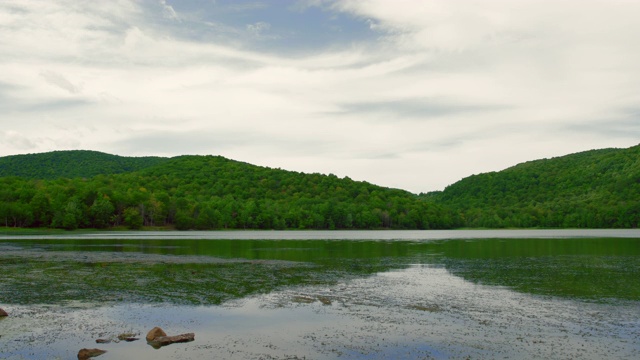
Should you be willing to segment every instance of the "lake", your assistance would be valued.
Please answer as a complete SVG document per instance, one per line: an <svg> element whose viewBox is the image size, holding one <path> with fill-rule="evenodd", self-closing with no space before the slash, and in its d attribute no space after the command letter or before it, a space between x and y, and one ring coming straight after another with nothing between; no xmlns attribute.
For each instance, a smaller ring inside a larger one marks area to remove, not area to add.
<svg viewBox="0 0 640 360"><path fill-rule="evenodd" d="M97 232L56 235L0 236L0 306L11 316L0 319L0 359L74 359L81 348L99 348L108 351L96 359L297 359L502 359L627 359L640 358L640 230L463 230L459 231L261 231L205 232ZM195 332L195 341L154 349L143 340L147 332L157 325L171 335ZM133 333L142 340L131 342L117 341L118 334ZM97 338L114 340L107 344L95 344Z"/></svg>

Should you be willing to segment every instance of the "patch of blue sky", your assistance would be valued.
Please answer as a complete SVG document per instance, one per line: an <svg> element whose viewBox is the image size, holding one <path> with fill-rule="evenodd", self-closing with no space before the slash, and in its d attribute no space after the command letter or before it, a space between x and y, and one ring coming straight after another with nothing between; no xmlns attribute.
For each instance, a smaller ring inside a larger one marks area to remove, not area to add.
<svg viewBox="0 0 640 360"><path fill-rule="evenodd" d="M371 28L367 19L358 18L346 13L341 13L324 6L301 6L298 1L280 1L191 0L187 1L167 1L166 4L172 7L178 15L183 14L188 16L189 24L181 24L192 28L179 31L197 41L229 41L255 50L288 53L319 51L324 49L348 46L364 42L374 41L381 35Z"/></svg>

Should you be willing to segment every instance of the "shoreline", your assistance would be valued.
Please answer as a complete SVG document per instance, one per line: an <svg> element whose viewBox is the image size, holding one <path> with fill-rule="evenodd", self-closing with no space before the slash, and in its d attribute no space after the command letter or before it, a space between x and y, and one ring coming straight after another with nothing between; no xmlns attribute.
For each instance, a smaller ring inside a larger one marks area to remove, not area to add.
<svg viewBox="0 0 640 360"><path fill-rule="evenodd" d="M483 230L466 229L462 230L252 230L172 231L168 230L158 231L154 230L144 231L83 231L27 232L5 233L0 230L0 240L73 239L176 239L229 240L303 240L307 239L316 240L399 240L416 241L473 239L552 238L640 238L640 229L511 229Z"/></svg>

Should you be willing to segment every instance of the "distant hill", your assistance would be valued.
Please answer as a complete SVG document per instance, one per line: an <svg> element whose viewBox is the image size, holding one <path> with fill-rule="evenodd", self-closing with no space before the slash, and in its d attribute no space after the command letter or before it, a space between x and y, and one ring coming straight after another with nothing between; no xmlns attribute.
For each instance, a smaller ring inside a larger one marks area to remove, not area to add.
<svg viewBox="0 0 640 360"><path fill-rule="evenodd" d="M403 190L386 188L333 175L307 174L257 166L216 156L181 156L173 158L127 158L94 152L73 151L26 155L16 157L0 158L0 164L8 164L0 178L0 224L19 227L94 228L121 226L136 228L143 226L163 226L187 229L409 229L452 228L455 224L455 215L438 205L424 201L416 195Z"/></svg>
<svg viewBox="0 0 640 360"><path fill-rule="evenodd" d="M15 176L36 179L79 178L89 178L100 174L107 175L136 171L165 162L168 158L154 157L123 157L95 151L77 150L70 151L58 151L43 153L0 157L0 177Z"/></svg>
<svg viewBox="0 0 640 360"><path fill-rule="evenodd" d="M428 194L427 200L453 209L462 215L464 225L471 227L571 227L605 228L620 227L624 228L637 227L640 222L640 145L625 149L607 149L587 151L555 158L526 162L501 171L470 176L450 185L441 192Z"/></svg>
<svg viewBox="0 0 640 360"><path fill-rule="evenodd" d="M195 156L130 158L89 151L60 151L49 153L0 157L0 226L30 227L87 228L160 226L181 229L444 229L462 227L487 228L526 228L537 227L560 228L635 228L640 224L640 145L629 148L594 150L548 159L526 162L501 171L469 176L447 187L444 191L418 195L333 175L309 174L257 166L216 156Z"/></svg>

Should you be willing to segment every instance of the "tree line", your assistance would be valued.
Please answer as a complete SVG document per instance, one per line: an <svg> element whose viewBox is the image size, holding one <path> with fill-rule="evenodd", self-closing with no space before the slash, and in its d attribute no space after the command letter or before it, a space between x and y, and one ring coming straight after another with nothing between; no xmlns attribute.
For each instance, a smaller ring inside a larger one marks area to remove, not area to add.
<svg viewBox="0 0 640 360"><path fill-rule="evenodd" d="M123 226L133 229L149 226L174 227L181 230L194 229L439 229L455 227L456 216L441 206L421 200L418 196L402 190L390 189L333 175L307 174L260 167L215 156L182 156L136 171L120 174L99 175L88 178L31 179L12 176L0 178L0 220L4 226L23 227L48 227L68 229L87 228L103 228Z"/></svg>
<svg viewBox="0 0 640 360"><path fill-rule="evenodd" d="M640 145L626 149L608 149L588 151L550 159L539 160L523 163L502 171L471 176L451 185L441 192L422 195L425 199L453 209L460 214L462 223L468 227L497 228L530 228L534 227L555 228L637 228L640 223Z"/></svg>
<svg viewBox="0 0 640 360"><path fill-rule="evenodd" d="M403 190L386 188L333 175L308 174L256 166L216 156L183 156L172 158L128 158L88 151L57 152L0 158L0 227L47 227L69 229L123 227L138 229L145 226L184 229L419 229L484 228L637 228L640 224L640 145L626 149L602 149L523 163L501 171L470 176L449 186L442 191L416 195Z"/></svg>

